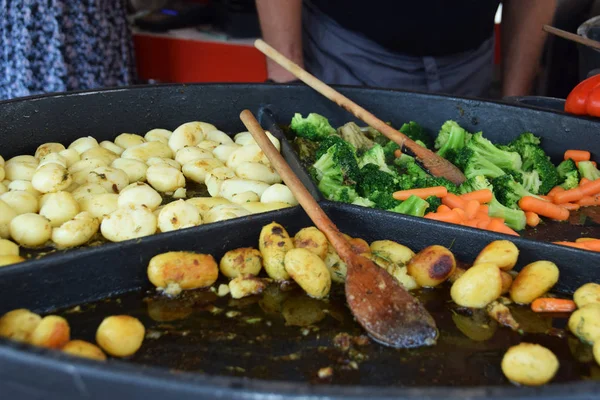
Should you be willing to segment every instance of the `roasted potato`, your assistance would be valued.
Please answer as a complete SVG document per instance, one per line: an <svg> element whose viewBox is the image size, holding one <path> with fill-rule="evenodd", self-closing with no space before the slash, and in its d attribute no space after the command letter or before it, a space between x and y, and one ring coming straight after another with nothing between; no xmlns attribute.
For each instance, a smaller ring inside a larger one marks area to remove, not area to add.
<svg viewBox="0 0 600 400"><path fill-rule="evenodd" d="M503 357L501 365L503 373L510 381L529 386L537 386L546 384L554 377L559 367L559 362L557 358L551 351L544 347L537 344L527 343L521 343L517 345L510 347Z"/></svg>
<svg viewBox="0 0 600 400"><path fill-rule="evenodd" d="M305 248L310 251L319 256L320 258L325 259L328 249L329 243L325 235L315 227L308 227L302 229L295 235L293 240L295 248Z"/></svg>
<svg viewBox="0 0 600 400"><path fill-rule="evenodd" d="M294 281L310 296L316 298L322 298L328 295L331 287L331 277L329 271L321 258L309 250L302 248L290 249L285 255L284 260L285 270Z"/></svg>
<svg viewBox="0 0 600 400"><path fill-rule="evenodd" d="M42 319L39 315L32 312L26 309L17 309L8 312L0 318L0 336L20 342L28 342L34 330L38 326Z"/></svg>
<svg viewBox="0 0 600 400"><path fill-rule="evenodd" d="M407 265L408 274L413 277L420 286L427 287L434 287L442 283L450 277L456 267L456 262L454 256L450 250L442 246L435 245L427 247L411 258Z"/></svg>
<svg viewBox="0 0 600 400"><path fill-rule="evenodd" d="M145 143L147 141L141 136L136 134L130 133L122 133L114 139L114 143L121 148L126 149Z"/></svg>
<svg viewBox="0 0 600 400"><path fill-rule="evenodd" d="M507 240L497 240L488 244L479 254L474 262L474 265L481 263L492 263L497 265L502 270L507 271L512 269L516 265L519 253L518 248L511 242Z"/></svg>
<svg viewBox="0 0 600 400"><path fill-rule="evenodd" d="M528 265L521 270L513 282L510 290L510 294L513 301L522 304L529 304L534 300L547 292L555 285L559 278L559 269L553 262L547 261L538 261Z"/></svg>
<svg viewBox="0 0 600 400"><path fill-rule="evenodd" d="M228 251L222 258L220 261L220 270L222 274L231 279L244 275L258 275L262 268L262 259L260 251L253 248L248 247L246 248L240 248Z"/></svg>
<svg viewBox="0 0 600 400"><path fill-rule="evenodd" d="M118 315L106 317L99 326L96 333L96 341L103 350L116 357L125 357L130 356L139 350L143 342L145 335L145 328L139 320L133 317L126 315Z"/></svg>
<svg viewBox="0 0 600 400"><path fill-rule="evenodd" d="M347 270L347 265L341 259L331 244L328 244L327 252L324 261L330 273L333 282L344 283L346 278Z"/></svg>
<svg viewBox="0 0 600 400"><path fill-rule="evenodd" d="M20 245L26 247L36 247L44 245L51 237L52 233L52 228L49 220L41 215L33 213L26 213L13 218L10 224L10 233L12 238Z"/></svg>
<svg viewBox="0 0 600 400"><path fill-rule="evenodd" d="M65 353L79 357L102 361L106 360L106 356L102 350L97 346L91 343L85 341L79 340L71 340L63 346L61 350Z"/></svg>
<svg viewBox="0 0 600 400"><path fill-rule="evenodd" d="M13 242L9 240L5 239L0 239L0 256L18 256L19 254L19 246Z"/></svg>
<svg viewBox="0 0 600 400"><path fill-rule="evenodd" d="M487 263L480 263L466 270L465 273L454 282L451 288L451 296L453 301L457 304L464 307L479 308L483 308L493 301L500 297L502 290L502 279L499 268L495 264Z"/></svg>
<svg viewBox="0 0 600 400"><path fill-rule="evenodd" d="M198 209L191 204L181 199L172 202L164 206L160 211L158 217L158 227L161 232L166 232L190 227L200 225L202 222Z"/></svg>
<svg viewBox="0 0 600 400"><path fill-rule="evenodd" d="M64 223L59 227L53 229L51 239L59 249L79 246L85 244L98 232L100 225L100 220L88 212L81 212L72 219Z"/></svg>
<svg viewBox="0 0 600 400"><path fill-rule="evenodd" d="M0 267L6 266L18 263L25 261L26 260L22 257L18 255L0 255Z"/></svg>
<svg viewBox="0 0 600 400"><path fill-rule="evenodd" d="M210 286L218 279L218 267L213 257L210 255L179 251L180 252L169 252L157 255L151 259L147 269L147 274L150 281L154 286L168 294L177 295L182 290L196 289Z"/></svg>
<svg viewBox="0 0 600 400"><path fill-rule="evenodd" d="M33 345L43 347L59 349L65 345L70 339L70 328L68 322L62 317L54 315L50 315L41 319L31 334L28 342Z"/></svg>
<svg viewBox="0 0 600 400"><path fill-rule="evenodd" d="M237 299L261 293L267 286L267 282L263 279L262 279L250 274L245 275L239 275L233 279L229 283L229 288L232 298Z"/></svg>
<svg viewBox="0 0 600 400"><path fill-rule="evenodd" d="M177 152L180 149L187 146L195 146L206 138L207 133L211 131L217 130L215 126L204 122L196 121L188 122L181 125L174 130L169 138L168 143L173 152Z"/></svg>
<svg viewBox="0 0 600 400"><path fill-rule="evenodd" d="M577 310L570 316L568 323L569 330L583 341L590 344L593 344L600 340L600 304L591 303L593 304L588 304Z"/></svg>
<svg viewBox="0 0 600 400"><path fill-rule="evenodd" d="M370 248L371 252L377 255L385 258L396 264L406 265L414 256L416 254L409 248L396 242L389 240L379 240L371 243Z"/></svg>
<svg viewBox="0 0 600 400"><path fill-rule="evenodd" d="M574 292L573 299L578 307L581 308L589 304L600 304L600 285L595 283L587 283L579 288Z"/></svg>
<svg viewBox="0 0 600 400"><path fill-rule="evenodd" d="M119 208L111 213L103 219L100 227L102 235L109 241L116 242L138 238L151 235L155 233L157 229L157 218L150 209L144 206L138 207L129 206L131 207Z"/></svg>
<svg viewBox="0 0 600 400"><path fill-rule="evenodd" d="M259 241L259 249L261 253L263 261L263 265L269 277L277 281L286 280L291 277L286 270L284 261L286 253L294 247L291 239L284 227L274 222L263 227L260 234Z"/></svg>
<svg viewBox="0 0 600 400"><path fill-rule="evenodd" d="M501 270L502 284L502 294L505 294L509 292L512 285L513 279L511 275L506 272Z"/></svg>

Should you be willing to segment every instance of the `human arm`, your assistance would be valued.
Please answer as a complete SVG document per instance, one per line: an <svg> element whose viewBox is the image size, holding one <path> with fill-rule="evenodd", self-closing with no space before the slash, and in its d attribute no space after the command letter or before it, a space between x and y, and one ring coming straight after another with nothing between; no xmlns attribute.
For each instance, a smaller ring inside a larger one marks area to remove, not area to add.
<svg viewBox="0 0 600 400"><path fill-rule="evenodd" d="M297 64L303 67L301 22L302 0L256 0L257 9L261 27L263 39L274 48ZM267 59L268 77L276 82L288 82L296 79L292 74L288 72L272 60Z"/></svg>
<svg viewBox="0 0 600 400"><path fill-rule="evenodd" d="M552 22L557 3L557 0L503 0L502 25L502 35L501 40L503 64L503 83L502 92L503 96L516 96L527 95L531 90L536 75L546 36L541 27Z"/></svg>

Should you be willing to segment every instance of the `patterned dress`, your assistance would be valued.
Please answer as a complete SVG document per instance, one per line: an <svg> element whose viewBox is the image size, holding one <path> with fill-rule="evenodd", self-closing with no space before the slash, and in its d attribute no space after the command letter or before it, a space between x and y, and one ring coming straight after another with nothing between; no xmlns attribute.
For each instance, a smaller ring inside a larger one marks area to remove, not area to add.
<svg viewBox="0 0 600 400"><path fill-rule="evenodd" d="M135 63L131 35L126 17L125 0L0 0L0 100L43 93L116 86L133 84L135 80Z"/></svg>

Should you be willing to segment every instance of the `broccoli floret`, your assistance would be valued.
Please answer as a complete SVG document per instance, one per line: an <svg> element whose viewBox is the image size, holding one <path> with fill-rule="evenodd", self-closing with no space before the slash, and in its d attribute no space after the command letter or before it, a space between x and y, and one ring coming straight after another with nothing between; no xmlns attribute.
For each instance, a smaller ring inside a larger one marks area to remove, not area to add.
<svg viewBox="0 0 600 400"><path fill-rule="evenodd" d="M316 152L319 147L319 143L308 139L299 137L295 137L293 143L296 151L300 159L304 165L312 165L316 160Z"/></svg>
<svg viewBox="0 0 600 400"><path fill-rule="evenodd" d="M580 178L578 169L576 164L571 158L560 163L557 167L557 171L561 180L561 187L566 190L572 189L578 186Z"/></svg>
<svg viewBox="0 0 600 400"><path fill-rule="evenodd" d="M594 165L591 161L580 161L578 164L578 168L579 172L583 178L585 178L589 180L595 180L599 178L600 178L600 171Z"/></svg>
<svg viewBox="0 0 600 400"><path fill-rule="evenodd" d="M429 205L429 206L426 211L426 213L429 212L436 212L438 207L442 204L441 199L437 197L433 196L429 196L426 200Z"/></svg>
<svg viewBox="0 0 600 400"><path fill-rule="evenodd" d="M313 166L318 182L327 176L335 180L343 185L352 185L357 182L360 172L354 152L352 147L342 141L336 143L328 148L326 152L319 157Z"/></svg>
<svg viewBox="0 0 600 400"><path fill-rule="evenodd" d="M483 137L482 133L479 132L474 134L467 144L466 147L474 151L478 155L486 159L502 169L520 170L522 163L521 156L516 152L505 151L498 148L490 141Z"/></svg>
<svg viewBox="0 0 600 400"><path fill-rule="evenodd" d="M539 189L539 194L547 194L554 186L558 185L561 180L556 168L552 163L544 151L536 144L532 144L524 142L518 142L510 147L513 148L520 154L523 162L522 166L522 170L527 172L536 171L541 182Z"/></svg>
<svg viewBox="0 0 600 400"><path fill-rule="evenodd" d="M433 144L432 137L417 123L411 120L410 122L403 124L399 131L414 141L427 148L431 148Z"/></svg>
<svg viewBox="0 0 600 400"><path fill-rule="evenodd" d="M297 136L316 141L322 140L331 135L335 134L336 130L330 125L328 119L316 113L311 113L304 119L300 113L296 113L292 119L290 125L291 130L294 131Z"/></svg>
<svg viewBox="0 0 600 400"><path fill-rule="evenodd" d="M450 150L452 155L463 148L470 139L471 135L454 121L449 120L444 123L435 141L435 148L438 149L437 154L445 158Z"/></svg>
<svg viewBox="0 0 600 400"><path fill-rule="evenodd" d="M541 181L539 175L537 171L533 171L531 172L520 173L521 177L522 175L522 180L516 179L513 174L513 179L518 182L522 183L523 187L529 192L535 194L539 194L540 189L541 185Z"/></svg>
<svg viewBox="0 0 600 400"><path fill-rule="evenodd" d="M377 192L388 192L391 194L395 189L397 185L397 181L394 175L390 174L379 169L377 165L370 163L361 168L357 188L358 192L361 196L369 198L370 194Z"/></svg>
<svg viewBox="0 0 600 400"><path fill-rule="evenodd" d="M366 207L373 208L375 205L375 203L368 199L363 197L356 197L352 202L351 204Z"/></svg>
<svg viewBox="0 0 600 400"><path fill-rule="evenodd" d="M501 176L505 174L505 171L484 157L478 155L470 148L466 147L459 151L456 155L454 163L462 170L467 179L473 177L481 175L489 178L493 178Z"/></svg>
<svg viewBox="0 0 600 400"><path fill-rule="evenodd" d="M394 163L398 168L399 172L404 175L408 175L413 178L426 178L430 175L418 165L414 157L408 155L403 153L400 157L395 159Z"/></svg>
<svg viewBox="0 0 600 400"><path fill-rule="evenodd" d="M509 208L499 202L494 195L491 202L488 203L488 210L490 217L503 218L507 226L508 226L517 231L525 228L526 222L525 214L522 210ZM468 179L459 187L459 192L462 194L483 189L488 189L494 191L494 188L485 176L475 176Z"/></svg>
<svg viewBox="0 0 600 400"><path fill-rule="evenodd" d="M408 215L416 216L420 217L424 216L425 212L428 208L430 206L428 202L418 197L413 195L393 208L387 210Z"/></svg>
<svg viewBox="0 0 600 400"><path fill-rule="evenodd" d="M392 174L393 172L386 163L384 149L379 144L375 144L372 148L368 150L359 158L358 163L359 167L361 168L368 164L373 164L379 167L379 169L385 172Z"/></svg>
<svg viewBox="0 0 600 400"><path fill-rule="evenodd" d="M491 182L495 196L499 202L508 207L515 209L519 208L518 203L521 198L527 196L538 197L527 191L521 184L517 182L509 175L504 175L491 180Z"/></svg>
<svg viewBox="0 0 600 400"><path fill-rule="evenodd" d="M337 144L339 144L346 147L355 154L355 149L351 145L347 143L340 137L336 135L333 135L328 137L320 142L318 142L319 145L316 151L315 155L315 159L319 160L318 159L329 150L329 148Z"/></svg>
<svg viewBox="0 0 600 400"><path fill-rule="evenodd" d="M508 148L512 148L513 150L511 151L515 151L514 149L519 146L525 144L539 146L542 140L538 137L529 132L525 132L520 135L514 140L507 145Z"/></svg>
<svg viewBox="0 0 600 400"><path fill-rule="evenodd" d="M337 129L339 134L339 135L347 142L353 146L357 151L362 152L367 150L373 147L375 143L365 135L365 134L357 124L353 122L350 122Z"/></svg>
<svg viewBox="0 0 600 400"><path fill-rule="evenodd" d="M347 186L335 178L326 176L321 180L319 182L318 187L321 193L329 200L347 203L352 203L358 196L353 186Z"/></svg>
<svg viewBox="0 0 600 400"><path fill-rule="evenodd" d="M393 141L389 140L383 147L385 158L386 163L393 163L396 158L395 154L395 151L400 149L399 145Z"/></svg>

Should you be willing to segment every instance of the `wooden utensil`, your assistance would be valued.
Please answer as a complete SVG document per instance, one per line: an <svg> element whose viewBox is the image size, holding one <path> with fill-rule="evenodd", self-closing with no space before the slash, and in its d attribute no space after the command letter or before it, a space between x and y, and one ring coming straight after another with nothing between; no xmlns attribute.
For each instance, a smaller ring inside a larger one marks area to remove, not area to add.
<svg viewBox="0 0 600 400"><path fill-rule="evenodd" d="M244 110L239 117L278 173L316 226L324 233L341 258L347 265L347 273L345 287L346 300L354 316L372 338L383 345L399 348L408 348L432 345L436 343L438 332L434 320L421 303L406 290L385 270L363 256L354 253L350 244L313 198L271 142L258 122L249 110Z"/></svg>
<svg viewBox="0 0 600 400"><path fill-rule="evenodd" d="M295 76L324 96L331 100L390 139L398 144L402 149L407 148L414 154L416 158L432 175L445 178L458 185L464 182L466 178L460 170L450 162L428 149L420 145L400 132L391 127L371 113L303 69L280 53L261 39L255 40L255 47Z"/></svg>
<svg viewBox="0 0 600 400"><path fill-rule="evenodd" d="M543 28L544 31L552 34L567 40L575 42L589 47L600 50L600 42L584 37L580 36L576 34L559 29L548 25L544 25Z"/></svg>

